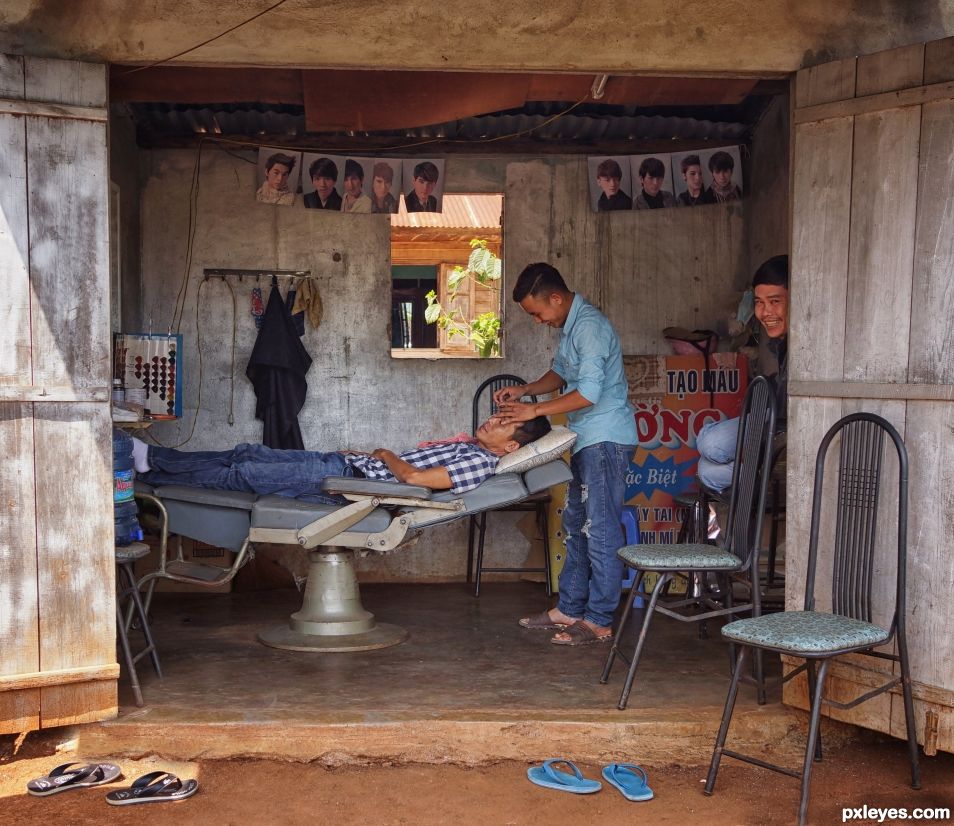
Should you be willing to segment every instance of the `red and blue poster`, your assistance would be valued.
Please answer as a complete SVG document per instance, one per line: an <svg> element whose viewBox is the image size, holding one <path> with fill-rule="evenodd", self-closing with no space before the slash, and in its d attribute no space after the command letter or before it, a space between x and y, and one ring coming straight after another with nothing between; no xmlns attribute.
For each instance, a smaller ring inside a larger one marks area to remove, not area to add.
<svg viewBox="0 0 954 826"><path fill-rule="evenodd" d="M707 367L703 356L624 356L624 364L629 385L629 398L634 407L638 439L638 446L627 472L625 504L636 507L640 526L640 541L645 544L675 543L685 509L674 504L673 496L697 488L696 469L698 458L696 436L706 423L736 417L740 414L747 383L747 359L737 353L719 353L711 356Z"/></svg>

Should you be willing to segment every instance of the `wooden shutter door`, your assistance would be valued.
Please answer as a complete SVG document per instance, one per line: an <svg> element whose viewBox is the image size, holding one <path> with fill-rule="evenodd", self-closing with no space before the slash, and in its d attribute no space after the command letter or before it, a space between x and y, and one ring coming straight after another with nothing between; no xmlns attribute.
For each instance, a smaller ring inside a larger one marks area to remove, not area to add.
<svg viewBox="0 0 954 826"><path fill-rule="evenodd" d="M954 751L954 638L950 622L954 559L949 547L954 533L954 187L954 37L806 69L796 76L793 115L791 319L787 573L788 607L802 607L809 529L814 457L823 434L842 415L859 410L875 412L890 420L904 437L910 458L907 618L918 735L927 752ZM899 689L847 711L831 710L831 716L903 738L903 706ZM827 693L843 702L884 681L878 665L859 661L833 668ZM879 532L882 560L891 554L896 516L896 490L888 488ZM876 563L874 597L882 621L893 608L893 579L880 575ZM804 680L788 684L785 701L806 708ZM830 605L830 582L824 578L817 586L822 608Z"/></svg>
<svg viewBox="0 0 954 826"><path fill-rule="evenodd" d="M0 520L0 734L116 716L116 665L109 380L110 376L106 71L103 65L0 55L0 282L3 286L0 319L0 491L4 516Z"/></svg>

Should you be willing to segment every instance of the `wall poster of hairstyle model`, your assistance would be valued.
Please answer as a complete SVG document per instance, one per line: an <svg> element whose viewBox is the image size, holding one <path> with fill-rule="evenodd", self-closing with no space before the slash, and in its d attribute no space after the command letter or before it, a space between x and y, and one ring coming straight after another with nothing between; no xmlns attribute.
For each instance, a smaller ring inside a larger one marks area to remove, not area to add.
<svg viewBox="0 0 954 826"><path fill-rule="evenodd" d="M440 159L427 159L423 160L403 160L403 189L407 213L418 212L442 212L442 198L444 186L444 161Z"/></svg>
<svg viewBox="0 0 954 826"><path fill-rule="evenodd" d="M744 190L741 165L741 146L734 145L672 154L660 153L649 155L605 157L598 156L587 158L590 207L595 211L636 210L705 205L740 200Z"/></svg>
<svg viewBox="0 0 954 826"><path fill-rule="evenodd" d="M291 206L295 200L295 195L298 190L301 167L301 153L284 151L266 147L259 147L258 168L255 197L257 202L274 205Z"/></svg>
<svg viewBox="0 0 954 826"><path fill-rule="evenodd" d="M303 173L302 178L303 203L305 208L327 210L341 212L343 185L342 179L345 163L345 157L320 153L304 153L302 164Z"/></svg>

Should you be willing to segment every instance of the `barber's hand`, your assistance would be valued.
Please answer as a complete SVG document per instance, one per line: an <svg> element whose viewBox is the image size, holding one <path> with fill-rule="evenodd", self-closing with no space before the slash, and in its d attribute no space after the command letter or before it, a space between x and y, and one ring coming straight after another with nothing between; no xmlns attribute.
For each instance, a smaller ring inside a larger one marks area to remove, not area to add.
<svg viewBox="0 0 954 826"><path fill-rule="evenodd" d="M493 402L497 405L513 400L518 400L523 396L526 385L517 385L502 388L496 391L493 396Z"/></svg>
<svg viewBox="0 0 954 826"><path fill-rule="evenodd" d="M378 448L371 452L371 457L378 459L382 461L386 461L387 457L394 455L392 451L388 449Z"/></svg>
<svg viewBox="0 0 954 826"><path fill-rule="evenodd" d="M500 404L498 408L497 418L502 422L506 424L529 421L537 416L537 408L536 404L530 403L523 403L516 401L507 401Z"/></svg>

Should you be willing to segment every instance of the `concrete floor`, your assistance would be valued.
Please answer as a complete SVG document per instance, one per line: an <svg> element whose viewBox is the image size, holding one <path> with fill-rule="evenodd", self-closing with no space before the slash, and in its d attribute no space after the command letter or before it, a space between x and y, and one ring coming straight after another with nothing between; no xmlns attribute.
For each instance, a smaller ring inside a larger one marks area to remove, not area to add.
<svg viewBox="0 0 954 826"><path fill-rule="evenodd" d="M137 755L156 752L173 758L261 756L340 763L373 761L481 763L562 755L581 760L638 759L651 765L708 761L729 679L727 651L714 628L709 640L699 640L696 628L657 615L627 711L615 709L626 665L618 661L608 685L598 683L608 645L567 648L549 644L549 632L523 630L515 620L547 605L542 586L528 583L488 583L477 600L466 585L363 585L364 604L382 621L405 626L411 638L400 646L365 653L313 654L279 651L257 643L256 632L282 621L301 603L294 589L220 595L156 594L152 619L165 677L158 681L145 659L138 665L147 707L134 707L125 673L120 681L121 714L116 720L82 728L81 745L86 752ZM766 706L757 707L752 686L743 686L730 739L749 748L769 744L767 754L797 757L805 715L780 706L777 691Z"/></svg>

